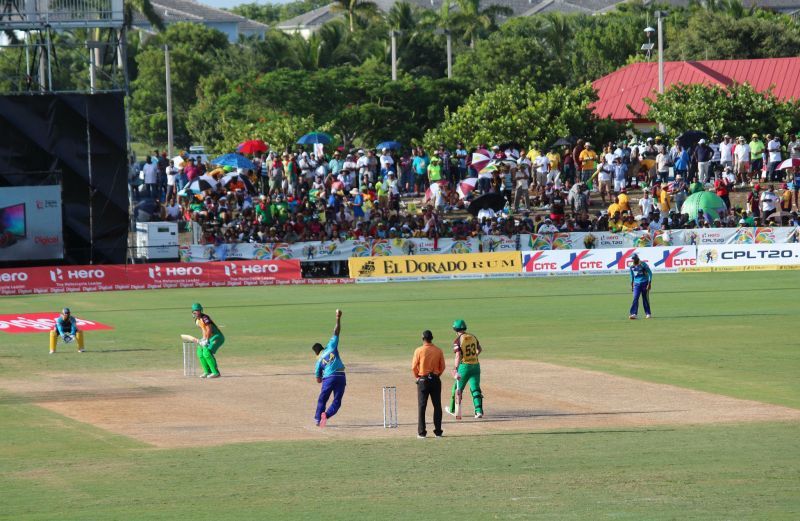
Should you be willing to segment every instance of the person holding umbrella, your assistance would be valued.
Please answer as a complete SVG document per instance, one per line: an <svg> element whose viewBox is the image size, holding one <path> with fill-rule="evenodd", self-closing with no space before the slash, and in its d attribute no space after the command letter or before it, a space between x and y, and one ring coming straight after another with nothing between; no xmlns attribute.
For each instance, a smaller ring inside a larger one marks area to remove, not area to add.
<svg viewBox="0 0 800 521"><path fill-rule="evenodd" d="M634 320L638 318L639 297L642 296L643 304L647 319L651 318L651 311L649 297L649 292L652 286L652 272L648 265L640 260L638 254L634 253L631 258L633 263L629 268L631 281L631 288L633 295L633 301L630 310L629 319Z"/></svg>

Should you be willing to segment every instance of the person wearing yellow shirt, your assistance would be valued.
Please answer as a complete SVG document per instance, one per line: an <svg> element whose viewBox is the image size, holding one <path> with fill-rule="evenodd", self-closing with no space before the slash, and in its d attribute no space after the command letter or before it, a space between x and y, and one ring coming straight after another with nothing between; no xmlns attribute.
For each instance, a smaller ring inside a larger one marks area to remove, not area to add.
<svg viewBox="0 0 800 521"><path fill-rule="evenodd" d="M630 201L626 188L622 188L618 196L618 203L620 207L621 211L626 211L631 213Z"/></svg>
<svg viewBox="0 0 800 521"><path fill-rule="evenodd" d="M631 214L627 214L623 220L622 227L622 232L625 233L634 231L639 227Z"/></svg>
<svg viewBox="0 0 800 521"><path fill-rule="evenodd" d="M542 155L538 147L535 143L531 143L530 149L526 157L532 162L530 163L534 163L539 156Z"/></svg>
<svg viewBox="0 0 800 521"><path fill-rule="evenodd" d="M659 199L661 214L666 216L669 212L671 207L671 197L667 188L667 183L662 183L660 190Z"/></svg>
<svg viewBox="0 0 800 521"><path fill-rule="evenodd" d="M555 149L551 149L546 155L547 159L549 160L550 166L550 171L548 176L548 180L553 182L559 184L555 182L560 178L561 170L561 156Z"/></svg>
<svg viewBox="0 0 800 521"><path fill-rule="evenodd" d="M612 204L608 208L608 214L612 219L616 215L622 213L622 208L619 202L619 196L614 196Z"/></svg>
<svg viewBox="0 0 800 521"><path fill-rule="evenodd" d="M579 157L581 162L581 181L585 183L590 179L597 169L597 162L598 156L596 152L595 152L591 143L587 142L584 146L584 150L580 153Z"/></svg>

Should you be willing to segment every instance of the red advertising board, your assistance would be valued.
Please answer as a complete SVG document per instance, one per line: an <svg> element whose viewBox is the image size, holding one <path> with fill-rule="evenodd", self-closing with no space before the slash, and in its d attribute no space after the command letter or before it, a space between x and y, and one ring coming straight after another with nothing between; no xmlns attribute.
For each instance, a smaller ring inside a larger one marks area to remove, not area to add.
<svg viewBox="0 0 800 521"><path fill-rule="evenodd" d="M303 283L299 260L266 260L262 261L248 261L201 263L167 263L132 265L109 265L20 268L0 270L0 295L50 294L54 293L177 288L253 286Z"/></svg>
<svg viewBox="0 0 800 521"><path fill-rule="evenodd" d="M0 332L9 333L39 333L49 331L53 329L55 325L55 321L58 316L58 312L51 312L47 313L31 313L0 315ZM114 328L98 322L76 317L76 325L81 331L104 330L109 330Z"/></svg>

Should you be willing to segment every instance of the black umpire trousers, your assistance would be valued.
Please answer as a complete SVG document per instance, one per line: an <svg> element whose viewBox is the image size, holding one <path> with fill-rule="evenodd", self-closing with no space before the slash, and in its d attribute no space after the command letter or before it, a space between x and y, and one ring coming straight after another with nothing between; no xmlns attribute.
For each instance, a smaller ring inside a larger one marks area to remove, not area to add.
<svg viewBox="0 0 800 521"><path fill-rule="evenodd" d="M434 428L434 434L438 436L442 434L442 419L441 390L441 381L439 376L433 374L428 376L417 379L418 409L418 434L425 437L427 433L425 417L429 396L434 410L433 416Z"/></svg>

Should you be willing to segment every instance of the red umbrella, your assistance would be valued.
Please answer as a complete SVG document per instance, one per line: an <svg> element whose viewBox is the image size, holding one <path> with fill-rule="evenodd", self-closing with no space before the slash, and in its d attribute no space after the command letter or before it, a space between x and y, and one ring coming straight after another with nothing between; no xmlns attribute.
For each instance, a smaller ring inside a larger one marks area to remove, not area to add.
<svg viewBox="0 0 800 521"><path fill-rule="evenodd" d="M482 149L478 149L472 154L471 163L472 168L474 168L476 172L479 172L489 164L492 158L491 154L488 150Z"/></svg>
<svg viewBox="0 0 800 521"><path fill-rule="evenodd" d="M790 158L783 161L777 168L779 170L790 168L800 168L800 158Z"/></svg>
<svg viewBox="0 0 800 521"><path fill-rule="evenodd" d="M249 140L242 143L236 148L240 153L247 154L254 154L262 152L266 152L269 148L267 144L262 140L257 139L253 140Z"/></svg>

